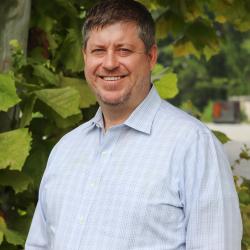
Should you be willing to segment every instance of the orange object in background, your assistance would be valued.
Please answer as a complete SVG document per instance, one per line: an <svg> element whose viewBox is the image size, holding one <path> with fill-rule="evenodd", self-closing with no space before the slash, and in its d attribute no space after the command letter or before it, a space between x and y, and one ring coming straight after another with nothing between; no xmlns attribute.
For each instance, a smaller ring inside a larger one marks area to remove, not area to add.
<svg viewBox="0 0 250 250"><path fill-rule="evenodd" d="M222 106L220 102L215 102L213 106L213 110L212 115L213 113L213 118L219 118L221 115Z"/></svg>
<svg viewBox="0 0 250 250"><path fill-rule="evenodd" d="M220 123L236 123L240 122L240 105L238 101L216 101L218 102L214 102L213 107L212 114L213 118L213 122Z"/></svg>

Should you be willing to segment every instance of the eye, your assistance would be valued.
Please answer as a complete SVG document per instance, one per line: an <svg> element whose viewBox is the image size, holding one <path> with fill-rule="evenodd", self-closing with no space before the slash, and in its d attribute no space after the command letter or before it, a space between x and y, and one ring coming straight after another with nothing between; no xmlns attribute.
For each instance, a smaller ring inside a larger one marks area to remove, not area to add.
<svg viewBox="0 0 250 250"><path fill-rule="evenodd" d="M104 55L106 51L104 50L106 49L100 48L95 48L97 49L92 49L91 52L91 54L98 56Z"/></svg>
<svg viewBox="0 0 250 250"><path fill-rule="evenodd" d="M122 47L118 49L118 52L120 56L128 56L132 54L133 52L133 51L127 48L124 48Z"/></svg>

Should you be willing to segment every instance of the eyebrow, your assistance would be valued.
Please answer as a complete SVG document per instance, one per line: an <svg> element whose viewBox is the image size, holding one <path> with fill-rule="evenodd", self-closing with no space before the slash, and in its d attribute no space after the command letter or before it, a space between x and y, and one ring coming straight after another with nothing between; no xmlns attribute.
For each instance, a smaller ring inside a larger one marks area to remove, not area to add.
<svg viewBox="0 0 250 250"><path fill-rule="evenodd" d="M121 47L125 46L128 47L132 48L136 47L132 44L128 43L119 43L114 45L116 46L114 47ZM106 46L102 44L97 44L99 43L90 45L90 48L98 47L101 48L105 48Z"/></svg>

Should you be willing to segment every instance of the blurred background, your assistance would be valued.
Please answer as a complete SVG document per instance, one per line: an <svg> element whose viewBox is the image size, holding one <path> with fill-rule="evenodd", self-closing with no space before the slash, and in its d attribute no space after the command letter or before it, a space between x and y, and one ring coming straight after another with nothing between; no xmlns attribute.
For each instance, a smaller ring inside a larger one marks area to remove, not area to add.
<svg viewBox="0 0 250 250"><path fill-rule="evenodd" d="M76 0L1 0L0 5L0 249L11 250L23 249L26 237L37 200L37 194L41 177L51 149L64 134L93 116L98 106L84 78L82 57L81 53L82 39L81 31L87 10L98 1ZM223 144L233 170L236 188L239 196L244 228L244 235L241 249L250 249L250 100L250 2L246 0L209 0L205 1L195 0L141 0L150 10L156 22L156 33L159 50L159 60L152 73L152 80L162 97L204 122L215 134Z"/></svg>

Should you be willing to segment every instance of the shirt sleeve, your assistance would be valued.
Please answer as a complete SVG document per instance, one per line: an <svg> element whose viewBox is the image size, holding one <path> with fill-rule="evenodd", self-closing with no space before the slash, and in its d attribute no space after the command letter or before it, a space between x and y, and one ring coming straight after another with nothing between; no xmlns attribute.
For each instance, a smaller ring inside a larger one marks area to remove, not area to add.
<svg viewBox="0 0 250 250"><path fill-rule="evenodd" d="M188 149L184 155L184 174L183 185L184 207L186 222L186 250L241 250L242 224L237 193L236 193L231 169L226 156L221 145L214 135L206 131L199 131L190 141Z"/></svg>
<svg viewBox="0 0 250 250"><path fill-rule="evenodd" d="M46 218L45 200L45 192L44 187L45 183L50 171L55 154L56 150L56 146L55 146L52 151L49 157L47 165L40 185L39 191L39 195L38 200L29 231L28 236L26 240L25 246L25 250L49 250L51 246L50 245L50 235Z"/></svg>
<svg viewBox="0 0 250 250"><path fill-rule="evenodd" d="M47 228L46 222L42 211L40 199L37 204L36 208L28 235L25 246L25 250L48 250L49 246Z"/></svg>

